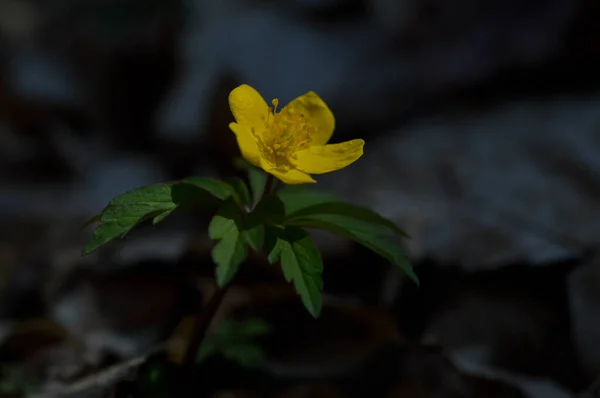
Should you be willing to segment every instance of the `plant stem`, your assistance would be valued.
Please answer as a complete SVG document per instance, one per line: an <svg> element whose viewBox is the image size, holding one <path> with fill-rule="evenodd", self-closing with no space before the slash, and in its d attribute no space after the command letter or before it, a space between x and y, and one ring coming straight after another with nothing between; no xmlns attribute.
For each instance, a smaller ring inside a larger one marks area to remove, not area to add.
<svg viewBox="0 0 600 398"><path fill-rule="evenodd" d="M197 353L206 336L208 328L222 302L225 295L228 289L229 283L221 288L218 287L206 305L201 308L194 326L190 341L186 350L182 364L182 368L189 381L194 377L193 371L195 366ZM271 174L268 173L263 196L272 193L276 188L277 182Z"/></svg>
<svg viewBox="0 0 600 398"><path fill-rule="evenodd" d="M272 174L267 173L267 180L265 186L264 193L263 191L263 196L272 193L273 189L276 185L276 182Z"/></svg>
<svg viewBox="0 0 600 398"><path fill-rule="evenodd" d="M208 303L202 308L194 327L191 340L187 347L182 365L184 369L191 374L195 364L197 352L203 341L206 335L208 328L218 309L228 289L229 283L221 288L217 288Z"/></svg>

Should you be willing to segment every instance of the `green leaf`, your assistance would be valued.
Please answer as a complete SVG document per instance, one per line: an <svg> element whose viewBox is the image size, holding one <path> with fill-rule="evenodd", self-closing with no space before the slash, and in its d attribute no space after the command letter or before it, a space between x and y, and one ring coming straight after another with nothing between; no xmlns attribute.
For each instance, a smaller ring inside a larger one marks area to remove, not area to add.
<svg viewBox="0 0 600 398"><path fill-rule="evenodd" d="M171 198L171 184L157 184L131 190L113 199L100 215L99 220L101 224L96 228L91 239L87 243L84 247L83 254L87 254L95 250L99 247L118 237L121 237L128 233L135 225L150 217L157 216L167 211L174 209L177 205Z"/></svg>
<svg viewBox="0 0 600 398"><path fill-rule="evenodd" d="M239 157L234 157L233 162L233 166L237 169L244 171L246 171L248 168L253 167L250 163L243 158L238 156Z"/></svg>
<svg viewBox="0 0 600 398"><path fill-rule="evenodd" d="M34 395L42 389L43 382L36 377L22 364L16 363L18 364L0 364L0 374L2 375L2 379L0 379L0 393L3 396L29 396Z"/></svg>
<svg viewBox="0 0 600 398"><path fill-rule="evenodd" d="M233 278L237 272L241 263L247 258L247 248L240 236L238 232L228 234L215 245L211 253L213 261L217 264L216 275L217 284L221 287L225 286Z"/></svg>
<svg viewBox="0 0 600 398"><path fill-rule="evenodd" d="M215 339L210 338L207 336L202 343L197 352L196 357L196 362L202 362L211 356L219 352L219 348Z"/></svg>
<svg viewBox="0 0 600 398"><path fill-rule="evenodd" d="M258 345L239 343L238 344L227 346L222 349L223 356L232 361L236 362L242 366L248 368L257 366L264 362L266 356L262 348L257 346Z"/></svg>
<svg viewBox="0 0 600 398"><path fill-rule="evenodd" d="M154 185L146 186L130 190L118 196L109 202L109 205L128 204L154 204L158 206L164 206L172 203L171 196L171 188L172 184L156 184Z"/></svg>
<svg viewBox="0 0 600 398"><path fill-rule="evenodd" d="M327 192L323 192L301 186L287 186L278 191L277 195L281 200L284 205L286 216L307 207L322 203L331 202L336 202L340 199L335 195Z"/></svg>
<svg viewBox="0 0 600 398"><path fill-rule="evenodd" d="M264 244L265 238L265 225L270 224L279 225L283 223L285 216L285 212L283 204L277 196L273 195L265 195L252 212L247 215L244 230L244 238L255 251L261 251Z"/></svg>
<svg viewBox="0 0 600 398"><path fill-rule="evenodd" d="M154 224L161 222L177 208L189 206L196 203L209 203L216 200L222 200L230 196L233 188L224 182L212 179L199 178L195 177L172 183L158 184L136 188L114 198L99 215L90 220L90 222L99 221L100 225L94 230L92 237L83 248L83 255L89 254L100 247L117 238L123 237L137 225L149 219L153 219Z"/></svg>
<svg viewBox="0 0 600 398"><path fill-rule="evenodd" d="M247 215L244 225L243 234L244 239L252 249L259 253L262 248L264 243L265 235L265 226L263 222L259 216L255 213L251 213Z"/></svg>
<svg viewBox="0 0 600 398"><path fill-rule="evenodd" d="M152 223L155 225L161 222L175 210L177 208L173 208L171 209L170 209L161 213L154 217Z"/></svg>
<svg viewBox="0 0 600 398"><path fill-rule="evenodd" d="M232 230L238 231L243 226L244 214L234 201L230 199L223 202L219 209L209 224L208 231L209 237L212 239L222 239Z"/></svg>
<svg viewBox="0 0 600 398"><path fill-rule="evenodd" d="M408 237L397 225L370 209L341 202L321 202L300 208L288 213L286 224L294 225L311 228L323 229L355 241L372 250L403 270L415 283L419 283L411 265L401 247L392 243L388 240L395 234Z"/></svg>
<svg viewBox="0 0 600 398"><path fill-rule="evenodd" d="M409 236L393 222L383 217L379 214L371 209L342 202L324 202L322 203L314 204L287 214L288 219L300 218L325 219L332 216L336 216L340 219L345 218L349 220L354 220L361 221L365 224L370 224L374 226L383 226L391 231L405 237Z"/></svg>
<svg viewBox="0 0 600 398"><path fill-rule="evenodd" d="M404 271L406 275L419 286L419 281L401 246L389 241L389 237L382 233L372 233L369 228L365 228L365 223L358 220L353 224L351 219L342 217L323 217L319 219L296 219L289 222L293 225L309 228L321 229L352 240L368 248L384 258ZM385 228L380 225L379 228Z"/></svg>
<svg viewBox="0 0 600 398"><path fill-rule="evenodd" d="M242 321L231 319L222 320L218 327L218 334L223 339L230 341L237 341L235 342L246 341L253 337L264 335L270 333L271 329L270 325L262 319L258 318L250 318Z"/></svg>
<svg viewBox="0 0 600 398"><path fill-rule="evenodd" d="M285 208L283 203L280 198L275 195L265 195L253 211L252 214L254 214L264 222L270 224L279 225L283 223L285 219Z"/></svg>
<svg viewBox="0 0 600 398"><path fill-rule="evenodd" d="M260 201L264 193L268 177L267 173L260 169L252 166L248 167L248 174L249 184L251 189L252 195L252 204L255 205Z"/></svg>
<svg viewBox="0 0 600 398"><path fill-rule="evenodd" d="M186 184L194 186L203 190L207 192L213 196L223 201L233 193L233 188L228 184L220 180L216 179L208 178L192 177L188 177L180 181L181 184Z"/></svg>
<svg viewBox="0 0 600 398"><path fill-rule="evenodd" d="M236 332L243 336L250 337L260 336L265 335L271 332L271 328L269 324L265 321L261 319L257 318L251 318L239 323L236 328Z"/></svg>
<svg viewBox="0 0 600 398"><path fill-rule="evenodd" d="M280 260L281 250L281 243L279 237L282 232L281 232L280 228L268 225L265 232L265 251L267 255L267 258L270 264L274 264ZM289 280L286 275L286 280L291 283L291 277Z"/></svg>
<svg viewBox="0 0 600 398"><path fill-rule="evenodd" d="M270 326L262 319L251 319L243 321L238 321L231 319L225 319L218 324L215 331L206 336L197 354L197 361L203 361L208 357L215 354L221 354L228 359L248 367L257 365L264 360L265 356L262 348L253 342L255 338L268 334L271 330Z"/></svg>
<svg viewBox="0 0 600 398"><path fill-rule="evenodd" d="M251 203L250 195L247 184L239 177L232 177L227 179L227 183L232 187L235 194L240 204L247 205Z"/></svg>
<svg viewBox="0 0 600 398"><path fill-rule="evenodd" d="M97 214L89 219L81 225L80 230L82 230L89 226L90 225L96 222L99 222L101 217L101 214Z"/></svg>
<svg viewBox="0 0 600 398"><path fill-rule="evenodd" d="M150 215L157 214L157 216L167 211L173 210L176 206L176 204L169 200L169 202L162 203L154 202L146 202L148 203L139 202L112 204L108 206L103 212L99 220L104 223L109 222L117 222L131 219L138 221Z"/></svg>
<svg viewBox="0 0 600 398"><path fill-rule="evenodd" d="M212 258L216 265L216 275L217 283L221 288L230 281L238 270L239 266L247 257L247 247L242 237L241 230L243 226L244 216L242 211L233 200L226 200L211 221L209 225L209 237L212 239L218 239L219 241L212 249Z"/></svg>
<svg viewBox="0 0 600 398"><path fill-rule="evenodd" d="M335 214L315 214L305 217L301 217L288 220L285 224L296 224L296 221L303 220L307 220L318 221L330 224L336 225L347 230L358 232L362 234L388 238L394 236L393 231L379 224L370 223L363 220L357 219L351 217Z"/></svg>
<svg viewBox="0 0 600 398"><path fill-rule="evenodd" d="M293 281L296 290L301 297L303 303L313 317L317 318L320 314L322 306L322 296L323 284L321 275L323 270L323 265L319 250L306 232L300 228L289 226L283 230L279 230L276 245L278 249L282 270L286 280Z"/></svg>
<svg viewBox="0 0 600 398"><path fill-rule="evenodd" d="M114 222L102 224L95 229L92 237L86 244L83 249L83 254L85 255L92 252L101 246L111 241L117 237L121 237L127 234L136 224L129 221L123 222Z"/></svg>

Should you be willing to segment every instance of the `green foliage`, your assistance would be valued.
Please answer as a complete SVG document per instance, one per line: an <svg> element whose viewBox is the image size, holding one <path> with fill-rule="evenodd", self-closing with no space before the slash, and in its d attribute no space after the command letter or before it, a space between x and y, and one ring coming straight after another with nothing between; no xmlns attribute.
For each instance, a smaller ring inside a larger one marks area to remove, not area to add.
<svg viewBox="0 0 600 398"><path fill-rule="evenodd" d="M237 206L234 200L226 200L217 213L210 222L208 232L211 239L219 240L212 250L212 258L216 265L216 276L218 285L222 287L230 281L237 271L239 266L247 257L247 247L242 237L242 233L244 222L244 214L241 209Z"/></svg>
<svg viewBox="0 0 600 398"><path fill-rule="evenodd" d="M254 251L259 252L261 251L264 243L265 233L265 227L264 220L261 219L257 213L253 212L247 215L243 231L243 237L245 241Z"/></svg>
<svg viewBox="0 0 600 398"><path fill-rule="evenodd" d="M92 237L83 248L83 255L89 254L107 243L119 237L123 237L135 226L149 219L153 219L154 224L161 222L177 208L188 206L196 202L208 203L212 200L223 200L232 194L233 188L227 184L218 180L199 178L189 178L178 182L152 185L133 189L113 199L103 211L88 222L93 224L96 220L101 223L95 230Z"/></svg>
<svg viewBox="0 0 600 398"><path fill-rule="evenodd" d="M170 397L170 378L168 366L161 358L151 356L147 361L139 367L137 374L137 382L136 382L132 392L132 396L140 396L146 398L155 398Z"/></svg>
<svg viewBox="0 0 600 398"><path fill-rule="evenodd" d="M322 304L322 296L323 284L322 279L323 263L318 249L308 234L303 229L292 226L287 226L283 229L277 228L269 228L269 235L267 247L268 259L271 263L280 261L285 279L289 282L293 282L294 286L307 310L316 318L320 315Z"/></svg>
<svg viewBox="0 0 600 398"><path fill-rule="evenodd" d="M28 396L37 393L42 386L42 382L27 372L24 366L16 364L2 364L0 367L0 396Z"/></svg>
<svg viewBox="0 0 600 398"><path fill-rule="evenodd" d="M265 190L268 178L268 175L263 171L255 167L251 166L248 169L248 175L249 183L251 190L252 194L253 206L256 206L259 202Z"/></svg>
<svg viewBox="0 0 600 398"><path fill-rule="evenodd" d="M268 174L263 171L263 170L256 167L247 162L246 160L240 157L234 158L234 166L239 169L245 171L248 175L248 179L252 198L251 203L252 207L256 206L259 202L265 192L266 187L267 189Z"/></svg>
<svg viewBox="0 0 600 398"><path fill-rule="evenodd" d="M229 178L225 181L233 188L233 195L235 199L240 206L250 205L251 201L250 194L248 187L242 179L237 177L232 177L234 178Z"/></svg>
<svg viewBox="0 0 600 398"><path fill-rule="evenodd" d="M231 319L227 319L222 321L218 324L214 333L207 335L199 349L197 355L197 361L201 362L213 355L219 354L245 367L251 367L259 365L264 360L265 356L263 350L254 342L254 338L266 335L270 332L270 328L268 324L262 320L258 319L249 319L245 321L236 321Z"/></svg>
<svg viewBox="0 0 600 398"><path fill-rule="evenodd" d="M253 210L247 215L244 227L244 235L248 244L257 252L261 251L264 243L265 235L265 229L266 225L281 225L285 219L285 210L282 202L276 195L265 195Z"/></svg>
<svg viewBox="0 0 600 398"><path fill-rule="evenodd" d="M176 201L180 201L184 199L190 199L186 194L185 186L187 185L195 187L208 193L218 199L223 200L230 196L234 192L232 187L226 183L217 179L194 177L188 177L175 184L182 189L178 192L176 189L173 194ZM194 194L194 192L187 191L188 194ZM199 194L198 190L195 194ZM196 199L193 196L192 199Z"/></svg>
<svg viewBox="0 0 600 398"><path fill-rule="evenodd" d="M325 230L340 236L353 240L375 252L403 270L407 276L418 285L419 281L401 246L392 243L391 239L397 236L407 236L402 230L393 223L370 209L341 202L331 202L312 205L288 214L286 224L309 228Z"/></svg>
<svg viewBox="0 0 600 398"><path fill-rule="evenodd" d="M285 210L283 202L275 195L265 195L259 204L255 208L252 213L254 214L266 223L276 225L280 225L284 223L285 219Z"/></svg>
<svg viewBox="0 0 600 398"><path fill-rule="evenodd" d="M308 189L301 186L295 186L287 186L281 189L277 194L283 203L285 208L286 215L289 215L302 209L322 203L340 202L339 198L333 194L312 189Z"/></svg>
<svg viewBox="0 0 600 398"><path fill-rule="evenodd" d="M342 202L333 195L296 186L286 187L275 193L266 192L270 185L266 173L240 160L238 166L247 171L248 184L240 178L230 178L227 182L203 178L189 178L173 183L159 184L138 188L125 193L112 200L102 213L89 221L100 223L82 252L87 254L116 238L125 236L132 228L150 218L155 225L178 209L200 204L214 203L218 210L210 222L208 230L209 237L216 241L212 251L212 258L216 266L216 279L220 288L229 283L247 257L249 249L264 253L270 263L280 262L285 279L293 284L307 310L316 318L321 313L323 284L322 277L323 263L318 249L304 228L321 229L355 241L373 251L401 269L418 285L418 279L402 248L393 241L398 238L407 236L397 225L370 209ZM252 356L253 348L237 348L242 351L246 350L248 356Z"/></svg>
<svg viewBox="0 0 600 398"><path fill-rule="evenodd" d="M315 219L338 219L342 224L347 223L354 225L357 223L362 224L364 228L368 225L376 229L371 231L377 235L386 233L386 228L395 233L405 237L409 236L395 224L389 220L386 219L374 211L367 208L337 201L334 202L325 202L315 203L296 210L287 215L287 219L300 219L304 218Z"/></svg>

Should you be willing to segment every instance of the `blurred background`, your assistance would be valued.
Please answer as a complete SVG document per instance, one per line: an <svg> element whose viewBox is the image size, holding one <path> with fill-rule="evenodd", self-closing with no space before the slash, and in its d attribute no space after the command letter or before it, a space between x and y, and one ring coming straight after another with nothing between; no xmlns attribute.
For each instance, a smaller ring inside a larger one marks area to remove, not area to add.
<svg viewBox="0 0 600 398"><path fill-rule="evenodd" d="M199 0L0 0L0 396L177 397L170 389L177 375L175 343L164 355L149 354L155 346L184 333L190 318L214 291L209 239L204 232L213 208L173 215L157 227L143 226L127 238L82 258L79 252L92 231L79 227L115 196L133 187L191 176L223 177L237 172L231 161L239 152L227 125L232 120L227 101L228 92L242 82L255 87L268 100L277 96L282 104L312 89L328 103L338 119L333 141L365 138L365 156L349 168L320 178L318 188L330 190L357 204L369 206L400 224L413 238L404 242L422 283L419 289L370 251L327 235L315 234L323 251L326 298L322 318L312 320L278 270L252 255L226 297L215 321L230 327L211 328L212 344L224 346L198 364L195 397L245 397L562 398L584 393L600 373L600 85L600 2L594 0Z"/></svg>

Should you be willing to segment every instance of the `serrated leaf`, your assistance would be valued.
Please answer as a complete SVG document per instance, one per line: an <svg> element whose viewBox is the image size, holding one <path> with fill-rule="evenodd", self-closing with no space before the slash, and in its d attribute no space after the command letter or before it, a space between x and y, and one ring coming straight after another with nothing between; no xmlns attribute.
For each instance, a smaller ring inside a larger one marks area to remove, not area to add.
<svg viewBox="0 0 600 398"><path fill-rule="evenodd" d="M313 189L300 186L292 186L288 185L277 192L277 195L281 200L284 205L285 214L288 215L307 207L322 203L333 202L339 201L338 196L328 192L323 192Z"/></svg>
<svg viewBox="0 0 600 398"><path fill-rule="evenodd" d="M238 321L231 319L226 319L218 323L215 331L206 336L197 354L197 361L201 361L212 355L219 353L225 357L244 366L250 366L255 365L264 359L264 353L260 346L254 343L254 338L268 334L272 328L264 321L260 319L250 319L243 321Z"/></svg>
<svg viewBox="0 0 600 398"><path fill-rule="evenodd" d="M252 195L252 204L255 205L259 202L263 195L266 185L268 177L267 173L255 167L251 166L248 169L248 175L249 183Z"/></svg>
<svg viewBox="0 0 600 398"><path fill-rule="evenodd" d="M402 247L389 241L388 237L384 235L370 233L361 227L365 226L361 223L356 226L349 224L347 219L333 217L328 220L322 219L295 219L291 224L298 226L309 228L321 229L352 240L368 248L384 258L404 271L406 275L419 286L419 280L406 256ZM337 223L335 222L343 219L344 223Z"/></svg>
<svg viewBox="0 0 600 398"><path fill-rule="evenodd" d="M278 225L283 223L285 215L283 204L279 198L274 195L265 195L252 212L247 215L244 228L244 238L255 251L261 251L264 244L266 224L273 224Z"/></svg>
<svg viewBox="0 0 600 398"><path fill-rule="evenodd" d="M211 239L222 239L232 230L238 231L242 228L244 216L241 210L233 200L226 200L221 206L215 215L210 221L208 229L208 234Z"/></svg>
<svg viewBox="0 0 600 398"><path fill-rule="evenodd" d="M80 230L82 230L89 226L90 225L96 222L99 222L101 217L101 214L97 214L86 221L81 225Z"/></svg>
<svg viewBox="0 0 600 398"><path fill-rule="evenodd" d="M248 188L246 184L241 178L237 177L231 177L226 180L228 184L232 187L236 195L236 199L242 204L247 205L251 204L250 194Z"/></svg>
<svg viewBox="0 0 600 398"><path fill-rule="evenodd" d="M271 326L265 321L261 319L257 318L251 318L239 323L236 330L240 335L247 337L253 337L258 336L265 335L271 332Z"/></svg>
<svg viewBox="0 0 600 398"><path fill-rule="evenodd" d="M221 288L230 281L238 270L239 266L247 257L247 247L243 240L241 230L243 227L244 215L241 210L232 199L225 201L215 216L214 216L209 225L209 238L219 240L212 249L212 258L216 265L216 277L217 283Z"/></svg>
<svg viewBox="0 0 600 398"><path fill-rule="evenodd" d="M104 223L111 222L116 222L129 219L134 220L140 220L148 215L157 214L161 214L169 210L173 210L178 206L172 202L167 203L153 202L144 203L142 202L133 202L129 203L123 202L125 203L114 204L110 204L103 212L99 220Z"/></svg>
<svg viewBox="0 0 600 398"><path fill-rule="evenodd" d="M216 265L216 278L218 286L221 287L225 286L234 277L238 270L239 266L247 257L247 248L240 236L239 231L235 230L230 232L219 241L212 249L212 258Z"/></svg>
<svg viewBox="0 0 600 398"><path fill-rule="evenodd" d="M155 225L161 222L172 213L175 209L176 208L172 208L161 213L154 217L152 223Z"/></svg>
<svg viewBox="0 0 600 398"><path fill-rule="evenodd" d="M304 305L313 317L317 318L320 314L322 307L322 296L323 284L321 275L323 269L323 265L319 250L306 232L300 228L289 226L278 235L278 244L280 252L280 260L283 272L287 279L293 281L296 291L300 296Z"/></svg>
<svg viewBox="0 0 600 398"><path fill-rule="evenodd" d="M213 200L225 198L231 195L232 188L222 182L217 180L198 178L189 178L178 182L152 185L133 189L122 194L110 201L108 205L99 216L90 221L98 220L100 224L95 230L89 242L84 247L82 255L88 254L114 239L124 237L134 226L152 218L154 224L162 221L176 209L199 202L207 203L209 198Z"/></svg>
<svg viewBox="0 0 600 398"><path fill-rule="evenodd" d="M280 198L275 195L265 195L262 199L257 205L251 214L253 214L264 222L266 223L278 225L283 223L285 219L285 208L283 203Z"/></svg>
<svg viewBox="0 0 600 398"><path fill-rule="evenodd" d="M245 223L243 233L244 240L246 241L251 248L257 252L261 251L264 243L265 235L265 226L261 219L251 212L247 217Z"/></svg>
<svg viewBox="0 0 600 398"><path fill-rule="evenodd" d="M375 226L382 226L401 236L408 237L408 235L393 222L385 218L378 213L370 209L342 202L325 202L314 204L297 210L287 215L287 219L302 218L307 218L327 220L328 218L335 217L341 220L344 219L354 220L362 222L364 225L369 224Z"/></svg>
<svg viewBox="0 0 600 398"><path fill-rule="evenodd" d="M401 246L385 239L363 234L359 232L354 232L355 241L370 249L401 269L418 287L419 281L418 277L415 273L413 267Z"/></svg>
<svg viewBox="0 0 600 398"><path fill-rule="evenodd" d="M283 254L285 250L286 246L285 241L282 241L281 247L280 250L280 258L282 271L284 278L287 282L293 282L295 277L296 269L293 263L287 262L288 261L283 261ZM299 291L298 293L302 296L302 295Z"/></svg>
<svg viewBox="0 0 600 398"><path fill-rule="evenodd" d="M301 217L289 220L285 223L290 224L295 224L297 220L308 220L319 221L331 224L333 224L345 229L367 235L372 235L372 236L388 238L394 236L394 233L388 228L379 224L374 224L363 220L357 219L347 216L336 214L314 214L306 217Z"/></svg>
<svg viewBox="0 0 600 398"><path fill-rule="evenodd" d="M238 343L238 344L227 346L222 349L223 356L232 361L236 362L240 365L248 368L256 366L263 362L266 356L261 347L251 344Z"/></svg>
<svg viewBox="0 0 600 398"><path fill-rule="evenodd" d="M116 197L108 203L109 205L128 204L133 204L140 203L152 205L162 206L166 204L172 203L171 192L172 184L166 183L168 184L156 184L132 189Z"/></svg>
<svg viewBox="0 0 600 398"><path fill-rule="evenodd" d="M279 236L281 232L279 228L267 225L265 232L265 251L267 255L267 258L270 264L275 264L280 260L281 248L279 240ZM285 279L291 282L291 279Z"/></svg>
<svg viewBox="0 0 600 398"><path fill-rule="evenodd" d="M232 160L233 166L237 169L246 171L249 167L252 167L252 165L243 158L238 156L239 157L234 157L233 162Z"/></svg>
<svg viewBox="0 0 600 398"><path fill-rule="evenodd" d="M243 341L247 341L251 338L262 335L268 334L271 330L270 325L262 319L258 318L250 318L245 320L225 319L219 323L217 332L221 340L234 341L238 342Z"/></svg>
<svg viewBox="0 0 600 398"><path fill-rule="evenodd" d="M112 222L99 225L94 231L91 239L85 244L82 252L85 255L90 253L96 250L103 245L118 237L124 236L137 224L129 220L121 222Z"/></svg>
<svg viewBox="0 0 600 398"><path fill-rule="evenodd" d="M266 226L265 251L267 255L267 258L270 264L274 264L280 261L283 247L290 244L284 238L285 231L281 228L270 226ZM281 267L284 278L288 282L292 282L294 274L293 269L288 263L281 263Z"/></svg>
<svg viewBox="0 0 600 398"><path fill-rule="evenodd" d="M192 185L205 191L209 193L213 196L219 199L224 200L232 194L232 187L228 184L220 180L216 179L208 178L192 177L188 177L180 181L183 184L187 184Z"/></svg>

